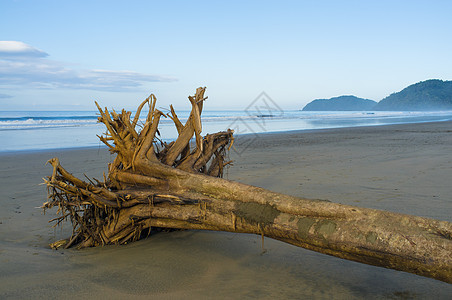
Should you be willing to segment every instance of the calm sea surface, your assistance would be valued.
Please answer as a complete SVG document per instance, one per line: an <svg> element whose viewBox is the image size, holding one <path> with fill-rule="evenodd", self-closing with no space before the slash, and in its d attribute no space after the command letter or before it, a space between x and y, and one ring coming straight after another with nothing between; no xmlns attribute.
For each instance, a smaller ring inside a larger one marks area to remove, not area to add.
<svg viewBox="0 0 452 300"><path fill-rule="evenodd" d="M411 123L452 120L452 111L428 112L307 112L295 110L262 113L258 111L202 111L203 134L225 130L229 128L234 129L236 134L259 134L265 132L273 132L361 126L371 126L404 123ZM0 152L27 150L36 150L83 147L103 146L96 135L102 135L105 131L104 125L97 123L98 112L92 111L2 111L0 115ZM169 118L162 118L159 126L159 130L164 140L172 140L178 135L172 122ZM177 113L182 122L186 121L189 114L187 110ZM142 112L141 124L147 112Z"/></svg>

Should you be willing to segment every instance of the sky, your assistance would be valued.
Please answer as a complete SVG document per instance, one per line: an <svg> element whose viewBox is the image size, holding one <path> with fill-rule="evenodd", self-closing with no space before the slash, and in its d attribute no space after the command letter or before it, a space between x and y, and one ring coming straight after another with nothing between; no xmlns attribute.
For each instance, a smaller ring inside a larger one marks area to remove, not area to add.
<svg viewBox="0 0 452 300"><path fill-rule="evenodd" d="M414 83L429 79L452 80L452 1L427 0L423 1L346 1L171 1L17 0L0 0L0 110L95 110L94 100L107 107L133 109L152 92L158 98L158 106L167 107L172 104L178 109L188 110L190 106L187 96L192 95L198 86L206 86L207 103L204 109L243 110L263 91L283 109L300 109L313 99L334 97L341 95L352 95L377 101Z"/></svg>

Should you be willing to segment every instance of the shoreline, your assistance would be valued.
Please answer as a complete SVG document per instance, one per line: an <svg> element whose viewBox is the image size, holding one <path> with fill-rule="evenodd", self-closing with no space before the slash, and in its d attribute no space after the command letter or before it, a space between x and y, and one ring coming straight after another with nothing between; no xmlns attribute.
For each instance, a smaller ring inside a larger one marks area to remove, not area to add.
<svg viewBox="0 0 452 300"><path fill-rule="evenodd" d="M0 298L112 297L159 298L280 298L354 299L373 298L423 298L448 299L452 293L452 285L420 276L356 263L317 253L266 238L263 253L261 237L253 235L202 231L179 231L154 235L149 238L124 246L110 246L86 249L81 251L73 249L56 251L49 249L48 243L70 236L70 224L54 230L48 221L55 217L56 210L49 210L45 216L38 207L46 200L46 188L42 184L42 178L51 174L52 168L43 164L56 155L68 171L83 180L84 175L101 179L113 158L106 147L83 147L64 149L15 152L8 155L0 154L0 204ZM452 203L450 184L452 172L452 121L307 130L238 136L229 154L235 165L225 172L225 178L304 198L325 199L334 202L416 215L452 222Z"/></svg>
<svg viewBox="0 0 452 300"><path fill-rule="evenodd" d="M448 119L443 121L433 121L415 122L413 123L409 122L405 123L387 124L378 124L357 126L339 127L329 128L307 129L302 129L282 131L277 131L259 132L254 134L261 135L267 135L292 134L315 133L320 133L324 132L325 133L331 131L339 131L356 129L358 130L371 128L398 127L398 126L430 124L437 124L450 123L452 129L452 120ZM245 134L240 135L242 136L250 136L255 135L252 133Z"/></svg>
<svg viewBox="0 0 452 300"><path fill-rule="evenodd" d="M54 153L70 151L74 151L95 150L100 150L107 149L108 151L108 147L104 146L100 145L102 146L92 146L70 147L61 148L39 149L34 149L14 150L0 151L0 157L3 156L28 155L30 155L42 153Z"/></svg>
<svg viewBox="0 0 452 300"><path fill-rule="evenodd" d="M253 133L237 134L233 135L236 137L241 137L246 138L258 135L278 135L295 134L299 134L315 132L320 132L348 130L354 128L360 129L361 128L386 127L395 126L422 124L450 123L452 128L452 120L448 118L447 120L439 121L432 121L412 122L389 124L377 124L356 126L340 127L329 128L307 129L301 129L281 131L266 131ZM55 148L34 149L12 150L0 150L0 156L4 156L20 154L29 154L47 152L70 151L80 150L105 149L109 148L103 144L99 144L95 146L75 146L71 147Z"/></svg>

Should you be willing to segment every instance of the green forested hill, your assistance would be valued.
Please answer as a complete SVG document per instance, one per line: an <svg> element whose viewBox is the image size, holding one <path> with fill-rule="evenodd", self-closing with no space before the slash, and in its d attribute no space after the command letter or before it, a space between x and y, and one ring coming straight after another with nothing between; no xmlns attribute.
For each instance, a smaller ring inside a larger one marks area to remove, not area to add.
<svg viewBox="0 0 452 300"><path fill-rule="evenodd" d="M414 111L425 110L452 110L452 81L444 81L436 79L424 81L411 85L399 92L394 93L380 101L375 107L374 110L381 110L404 111L410 110Z"/></svg>
<svg viewBox="0 0 452 300"><path fill-rule="evenodd" d="M303 111L362 111L371 110L376 105L376 101L355 97L357 96L341 96L328 99L318 99L314 100L306 105L303 109Z"/></svg>

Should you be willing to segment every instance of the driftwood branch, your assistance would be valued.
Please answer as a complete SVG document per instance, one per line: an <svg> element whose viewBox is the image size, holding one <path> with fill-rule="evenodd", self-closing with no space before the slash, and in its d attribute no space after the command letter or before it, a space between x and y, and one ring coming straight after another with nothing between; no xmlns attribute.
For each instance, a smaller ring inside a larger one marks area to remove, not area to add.
<svg viewBox="0 0 452 300"><path fill-rule="evenodd" d="M308 249L354 261L408 272L452 283L452 223L389 212L298 198L227 180L221 178L226 164L226 154L233 141L233 130L202 136L201 113L203 108L205 88L198 88L195 95L189 97L192 107L191 113L185 124L180 121L172 106L167 116L155 108L157 99L152 95L141 103L133 119L130 112L110 112L96 104L100 113L99 121L105 124L108 133L99 139L117 156L109 166L105 182L86 182L75 177L64 169L56 157L48 161L53 167L53 174L46 179L49 201L43 204L45 210L56 206L61 216L52 220L58 224L69 218L73 227L72 236L66 240L53 243L52 247L87 247L111 244L126 244L148 235L151 229L168 228L216 230L259 234ZM174 142L166 143L157 138L159 118L168 116L174 123L179 135ZM141 111L147 103L149 109L143 128L138 130ZM194 136L196 143L189 143Z"/></svg>

